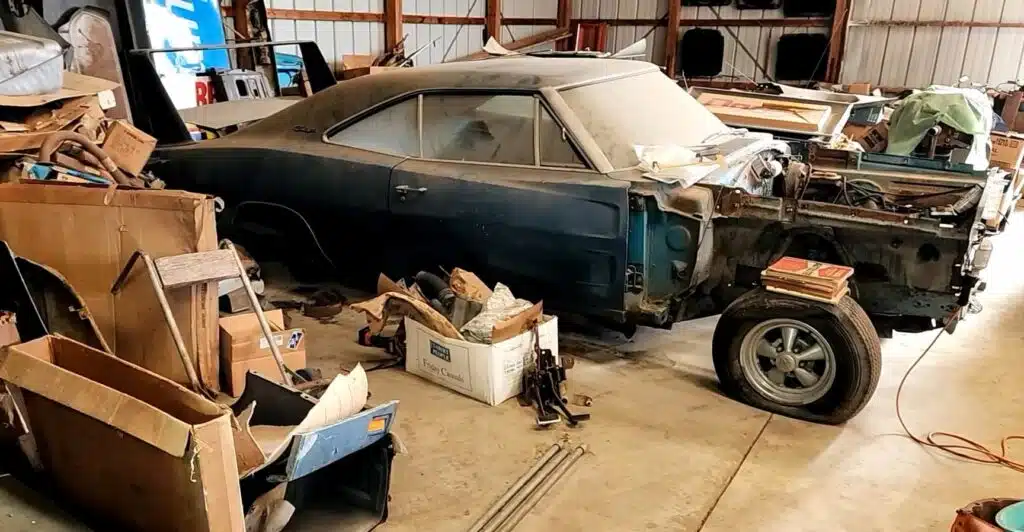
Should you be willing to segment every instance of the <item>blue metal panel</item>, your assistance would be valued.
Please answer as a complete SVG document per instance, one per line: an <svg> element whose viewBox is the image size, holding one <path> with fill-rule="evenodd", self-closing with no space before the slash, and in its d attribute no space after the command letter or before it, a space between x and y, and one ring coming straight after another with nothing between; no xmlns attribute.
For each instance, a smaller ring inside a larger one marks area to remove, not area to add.
<svg viewBox="0 0 1024 532"><path fill-rule="evenodd" d="M363 411L356 415L329 426L306 433L296 435L293 439L286 469L287 480L291 481L308 475L333 463L378 441L389 433L397 412L398 401L396 400Z"/></svg>

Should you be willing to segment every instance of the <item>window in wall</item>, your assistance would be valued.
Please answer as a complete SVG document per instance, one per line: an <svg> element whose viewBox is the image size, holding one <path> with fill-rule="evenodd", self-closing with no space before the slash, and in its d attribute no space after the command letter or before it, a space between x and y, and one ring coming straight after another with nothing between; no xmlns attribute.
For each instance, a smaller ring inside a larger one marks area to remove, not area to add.
<svg viewBox="0 0 1024 532"><path fill-rule="evenodd" d="M329 142L342 145L401 156L419 156L419 138L417 122L418 100L414 97L383 109L352 124L328 137Z"/></svg>

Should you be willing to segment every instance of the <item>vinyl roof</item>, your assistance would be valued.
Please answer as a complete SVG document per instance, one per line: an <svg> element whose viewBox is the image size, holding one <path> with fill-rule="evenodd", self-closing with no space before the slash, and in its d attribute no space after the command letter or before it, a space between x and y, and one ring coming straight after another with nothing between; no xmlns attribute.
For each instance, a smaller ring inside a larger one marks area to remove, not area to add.
<svg viewBox="0 0 1024 532"><path fill-rule="evenodd" d="M255 124L241 132L250 135L270 135L290 129L300 124L322 134L325 129L361 111L403 94L433 89L516 89L535 90L547 87L583 84L609 77L627 76L647 72L658 72L658 67L650 63L630 60L583 58L544 58L517 56L476 61L455 62L421 67L394 69L341 82Z"/></svg>

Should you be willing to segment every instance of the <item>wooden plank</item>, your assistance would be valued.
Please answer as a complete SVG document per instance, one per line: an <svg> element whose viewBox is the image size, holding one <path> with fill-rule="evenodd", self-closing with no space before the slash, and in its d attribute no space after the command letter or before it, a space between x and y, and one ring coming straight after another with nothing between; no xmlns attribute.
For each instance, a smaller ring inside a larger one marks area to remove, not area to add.
<svg viewBox="0 0 1024 532"><path fill-rule="evenodd" d="M667 75L674 78L677 71L676 67L679 37L680 33L680 17L681 3L673 0L669 2L667 22L667 30L665 38L665 66Z"/></svg>
<svg viewBox="0 0 1024 532"><path fill-rule="evenodd" d="M485 19L485 24L487 35L494 38L500 42L501 38L502 17L501 16L501 0L487 0Z"/></svg>
<svg viewBox="0 0 1024 532"><path fill-rule="evenodd" d="M831 31L828 41L828 61L825 67L825 81L829 83L838 83L843 71L843 58L846 47L847 33L850 28L850 15L853 10L850 0L836 0L836 12L833 16L833 24L831 24Z"/></svg>
<svg viewBox="0 0 1024 532"><path fill-rule="evenodd" d="M160 278L166 290L202 283L219 281L239 277L241 273L230 250L216 250L212 251L162 257L154 260Z"/></svg>
<svg viewBox="0 0 1024 532"><path fill-rule="evenodd" d="M383 19L384 25L384 41L385 51L389 51L394 49L403 37L403 4L402 0L384 0L384 15Z"/></svg>
<svg viewBox="0 0 1024 532"><path fill-rule="evenodd" d="M380 22L384 22L384 15L380 13L346 12L339 12L333 11L329 12L301 9L273 9L267 9L268 19L303 20L322 21L349 21ZM274 36L275 40L281 38Z"/></svg>

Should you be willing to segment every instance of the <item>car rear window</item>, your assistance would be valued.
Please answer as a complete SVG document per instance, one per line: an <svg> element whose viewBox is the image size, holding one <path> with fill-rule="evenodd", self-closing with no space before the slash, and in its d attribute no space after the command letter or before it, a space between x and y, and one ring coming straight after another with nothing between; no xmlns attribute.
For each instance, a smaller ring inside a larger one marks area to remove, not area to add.
<svg viewBox="0 0 1024 532"><path fill-rule="evenodd" d="M567 89L561 92L562 97L573 110L616 169L632 167L639 163L636 146L698 146L729 128L673 81L659 71Z"/></svg>

